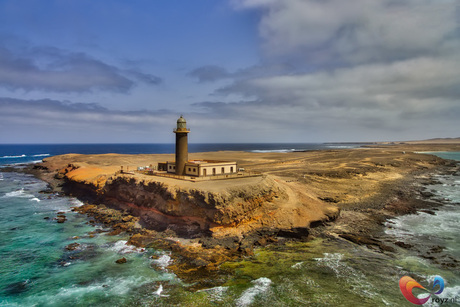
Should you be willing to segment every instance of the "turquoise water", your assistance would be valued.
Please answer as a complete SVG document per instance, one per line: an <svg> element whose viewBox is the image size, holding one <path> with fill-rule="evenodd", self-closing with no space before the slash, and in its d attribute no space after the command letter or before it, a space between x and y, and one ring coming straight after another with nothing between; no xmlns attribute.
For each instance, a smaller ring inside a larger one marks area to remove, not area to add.
<svg viewBox="0 0 460 307"><path fill-rule="evenodd" d="M156 270L150 266L155 262L149 258L155 251L144 251L125 245L127 238L100 233L91 238L88 233L102 228L88 225L86 216L69 211L71 207L81 205L79 201L73 198L37 193L47 185L31 176L12 173L0 173L0 260L0 270L2 274L0 280L0 306L71 306L77 303L83 306L93 304L109 306L122 305L135 301L144 292L148 301L148 295L154 297L153 292L164 282L180 282L171 274L163 270ZM64 212L68 220L64 223L57 223L54 219L58 212ZM70 251L64 247L72 243L80 243L76 250ZM115 264L116 260L124 257L129 260L126 264Z"/></svg>
<svg viewBox="0 0 460 307"><path fill-rule="evenodd" d="M263 305L278 306L414 306L402 297L398 285L399 279L405 275L415 276L422 285L428 286L436 274L442 276L447 284L440 298L460 298L460 274L457 269L445 268L420 257L413 251L401 249L392 256L372 252L365 247L343 242L316 240L306 243L296 243L257 249L254 257L241 262L224 264L221 269L230 272L227 281L220 286L195 292L188 290L188 286L165 268L170 261L169 253L162 251L137 249L126 245L127 236L107 236L102 226L89 226L87 217L70 211L71 207L81 205L75 198L39 193L47 185L31 176L14 173L0 173L0 306L259 306ZM460 259L459 225L460 219L460 176L438 176L439 184L428 187L443 206L433 215L422 213L400 217L389 221L386 235L408 243L430 246L436 245L445 246L442 255ZM63 211L68 220L64 223L58 223L54 218ZM65 248L72 243L81 244L71 252ZM129 261L124 264L115 264L116 260L124 257ZM448 154L460 161L460 153ZM437 306L440 304L428 302L426 306ZM441 306L457 305L450 303Z"/></svg>

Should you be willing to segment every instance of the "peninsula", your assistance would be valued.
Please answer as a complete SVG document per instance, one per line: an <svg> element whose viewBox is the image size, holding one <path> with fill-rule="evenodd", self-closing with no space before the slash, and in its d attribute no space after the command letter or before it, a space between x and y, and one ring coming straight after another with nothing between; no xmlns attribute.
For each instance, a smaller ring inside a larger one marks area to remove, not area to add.
<svg viewBox="0 0 460 307"><path fill-rule="evenodd" d="M458 171L457 163L417 151L460 151L460 144L416 144L376 145L364 148L281 153L221 152L191 153L190 159L223 160L233 160L247 172L258 172L259 176L220 180L192 181L145 174L141 172L120 172L120 166L135 171L137 167L174 159L172 154L150 154L130 155L112 154L92 155L70 154L46 158L31 171L49 183L52 190L75 196L86 202L84 206L75 208L78 212L90 214L96 221L113 226L112 235L127 231L132 234L129 243L139 246L152 246L171 250L180 260L171 267L181 278L196 277L198 271L209 273L216 270L220 263L246 255L251 255L253 247L294 239L306 240L310 236L325 236L352 241L385 251L391 251L392 247L376 240L380 225L389 217L431 207L430 203L422 198L430 193L423 190L423 184L431 183L433 174Z"/></svg>

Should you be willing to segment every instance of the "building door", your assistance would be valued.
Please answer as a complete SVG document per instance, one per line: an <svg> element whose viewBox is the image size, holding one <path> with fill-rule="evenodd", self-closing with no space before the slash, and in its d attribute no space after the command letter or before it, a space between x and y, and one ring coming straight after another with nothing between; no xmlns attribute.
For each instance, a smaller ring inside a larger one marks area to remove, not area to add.
<svg viewBox="0 0 460 307"><path fill-rule="evenodd" d="M216 175L216 169L214 168L212 169L213 175Z"/></svg>
<svg viewBox="0 0 460 307"><path fill-rule="evenodd" d="M206 176L207 174L207 170L205 169L203 169L203 176Z"/></svg>
<svg viewBox="0 0 460 307"><path fill-rule="evenodd" d="M223 166L221 169L221 173L224 174L225 172L225 170Z"/></svg>

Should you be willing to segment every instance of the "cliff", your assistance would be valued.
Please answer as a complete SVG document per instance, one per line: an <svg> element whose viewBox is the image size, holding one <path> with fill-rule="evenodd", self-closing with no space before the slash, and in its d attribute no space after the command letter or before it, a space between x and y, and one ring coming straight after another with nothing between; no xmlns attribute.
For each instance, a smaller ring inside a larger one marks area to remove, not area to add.
<svg viewBox="0 0 460 307"><path fill-rule="evenodd" d="M73 155L48 158L40 167L55 173L54 178L64 180L63 190L67 193L113 208L126 211L140 218L139 223L145 228L159 231L172 230L179 236L190 238L205 235L220 238L227 236L243 236L248 233L263 228L271 229L275 232L282 231L287 234L298 236L297 232L302 230L306 236L311 223L317 223L335 218L339 212L338 207L313 198L306 202L299 199L299 193L286 186L273 176L267 175L256 177L200 182L191 182L168 178L138 174L110 174L113 169L76 162L68 163L62 169L56 160L72 161Z"/></svg>

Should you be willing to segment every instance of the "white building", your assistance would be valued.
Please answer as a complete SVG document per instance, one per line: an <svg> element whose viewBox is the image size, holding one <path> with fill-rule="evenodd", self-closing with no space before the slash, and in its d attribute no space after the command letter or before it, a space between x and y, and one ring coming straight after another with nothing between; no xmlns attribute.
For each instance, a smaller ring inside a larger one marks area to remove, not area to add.
<svg viewBox="0 0 460 307"><path fill-rule="evenodd" d="M223 161L211 160L189 160L185 165L185 170L184 175L189 176L201 177L221 175L228 175L237 173L238 170L236 162ZM166 164L166 171L169 173L176 173L175 162L171 162L167 161Z"/></svg>

